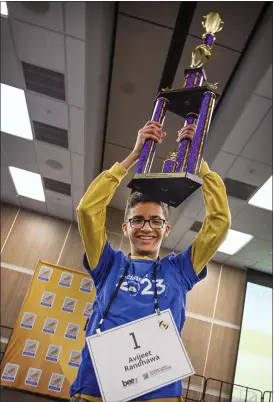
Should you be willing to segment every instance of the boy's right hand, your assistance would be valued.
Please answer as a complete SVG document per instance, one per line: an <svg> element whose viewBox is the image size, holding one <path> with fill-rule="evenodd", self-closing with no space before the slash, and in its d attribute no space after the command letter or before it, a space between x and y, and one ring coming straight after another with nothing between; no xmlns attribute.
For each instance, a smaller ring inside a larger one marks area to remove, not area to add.
<svg viewBox="0 0 274 402"><path fill-rule="evenodd" d="M139 158L140 155L144 144L146 140L151 139L158 143L162 142L163 138L166 136L166 132L163 132L162 126L161 124L157 122L150 121L146 123L146 124L143 128L138 131L137 139L135 145L135 146L132 152L135 156Z"/></svg>

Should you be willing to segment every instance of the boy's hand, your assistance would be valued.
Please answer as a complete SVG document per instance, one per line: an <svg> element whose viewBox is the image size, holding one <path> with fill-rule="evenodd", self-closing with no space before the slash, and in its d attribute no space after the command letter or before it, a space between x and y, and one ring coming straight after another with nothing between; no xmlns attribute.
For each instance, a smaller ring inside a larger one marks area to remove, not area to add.
<svg viewBox="0 0 274 402"><path fill-rule="evenodd" d="M144 144L146 140L151 139L158 143L162 142L163 138L167 135L166 134L162 129L162 125L161 124L157 122L150 121L146 123L146 124L143 128L138 131L138 133L136 143L134 148L132 152L135 156L139 158L140 155Z"/></svg>
<svg viewBox="0 0 274 402"><path fill-rule="evenodd" d="M180 130L178 132L178 137L176 141L179 142L180 142L185 139L189 139L192 140L195 133L196 127L195 123L184 127Z"/></svg>

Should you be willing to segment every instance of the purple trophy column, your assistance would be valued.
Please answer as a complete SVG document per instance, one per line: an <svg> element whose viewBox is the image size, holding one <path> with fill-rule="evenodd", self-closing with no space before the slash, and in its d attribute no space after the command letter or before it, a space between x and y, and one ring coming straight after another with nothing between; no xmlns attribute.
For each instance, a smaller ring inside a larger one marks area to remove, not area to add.
<svg viewBox="0 0 274 402"><path fill-rule="evenodd" d="M175 172L175 171L177 164L175 160L171 159L166 159L168 160L165 160L163 165L162 172L163 173L171 173Z"/></svg>
<svg viewBox="0 0 274 402"><path fill-rule="evenodd" d="M215 102L215 94L209 91L204 93L201 105L196 131L190 147L186 169L187 172L196 175L199 173L207 134L209 129L210 123Z"/></svg>
<svg viewBox="0 0 274 402"><path fill-rule="evenodd" d="M212 47L215 40L216 39L215 36L209 33L208 33L204 35L203 39L203 43L209 46L210 47Z"/></svg>
<svg viewBox="0 0 274 402"><path fill-rule="evenodd" d="M185 70L185 81L183 85L183 88L187 89L188 88L198 87L201 86L205 77L204 75L204 71L201 69L187 69L189 70Z"/></svg>
<svg viewBox="0 0 274 402"><path fill-rule="evenodd" d="M156 142L152 140L147 140L144 145L138 163L136 171L137 174L144 173L149 173L151 168L152 163L155 155L156 146ZM157 99L151 120L163 124L165 118L166 112L166 107L168 100L162 97Z"/></svg>
<svg viewBox="0 0 274 402"><path fill-rule="evenodd" d="M189 139L185 139L180 143L177 158L176 160L177 164L175 171L177 173L184 171L186 166L188 156L190 147L190 141ZM191 124L196 124L197 118L198 116L194 113L189 113L186 117L185 123L184 127Z"/></svg>

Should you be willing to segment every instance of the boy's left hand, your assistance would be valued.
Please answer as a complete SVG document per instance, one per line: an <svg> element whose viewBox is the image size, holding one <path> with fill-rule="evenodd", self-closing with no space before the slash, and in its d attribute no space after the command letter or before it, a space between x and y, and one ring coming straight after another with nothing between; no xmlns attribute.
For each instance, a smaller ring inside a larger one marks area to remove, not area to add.
<svg viewBox="0 0 274 402"><path fill-rule="evenodd" d="M185 139L189 139L192 140L195 133L196 127L196 125L195 124L191 124L184 127L180 130L178 132L178 137L176 141L179 142L180 142Z"/></svg>

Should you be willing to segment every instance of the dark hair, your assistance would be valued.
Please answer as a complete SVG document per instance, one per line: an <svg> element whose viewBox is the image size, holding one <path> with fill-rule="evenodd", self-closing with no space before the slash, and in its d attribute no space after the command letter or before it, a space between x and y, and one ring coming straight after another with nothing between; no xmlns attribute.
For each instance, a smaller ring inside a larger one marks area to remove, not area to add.
<svg viewBox="0 0 274 402"><path fill-rule="evenodd" d="M134 208L138 203L145 203L152 202L157 204L161 206L166 220L168 220L169 214L169 209L168 205L156 199L149 195L143 194L139 192L133 192L128 199L127 204L125 211L124 219L126 222L130 209Z"/></svg>

